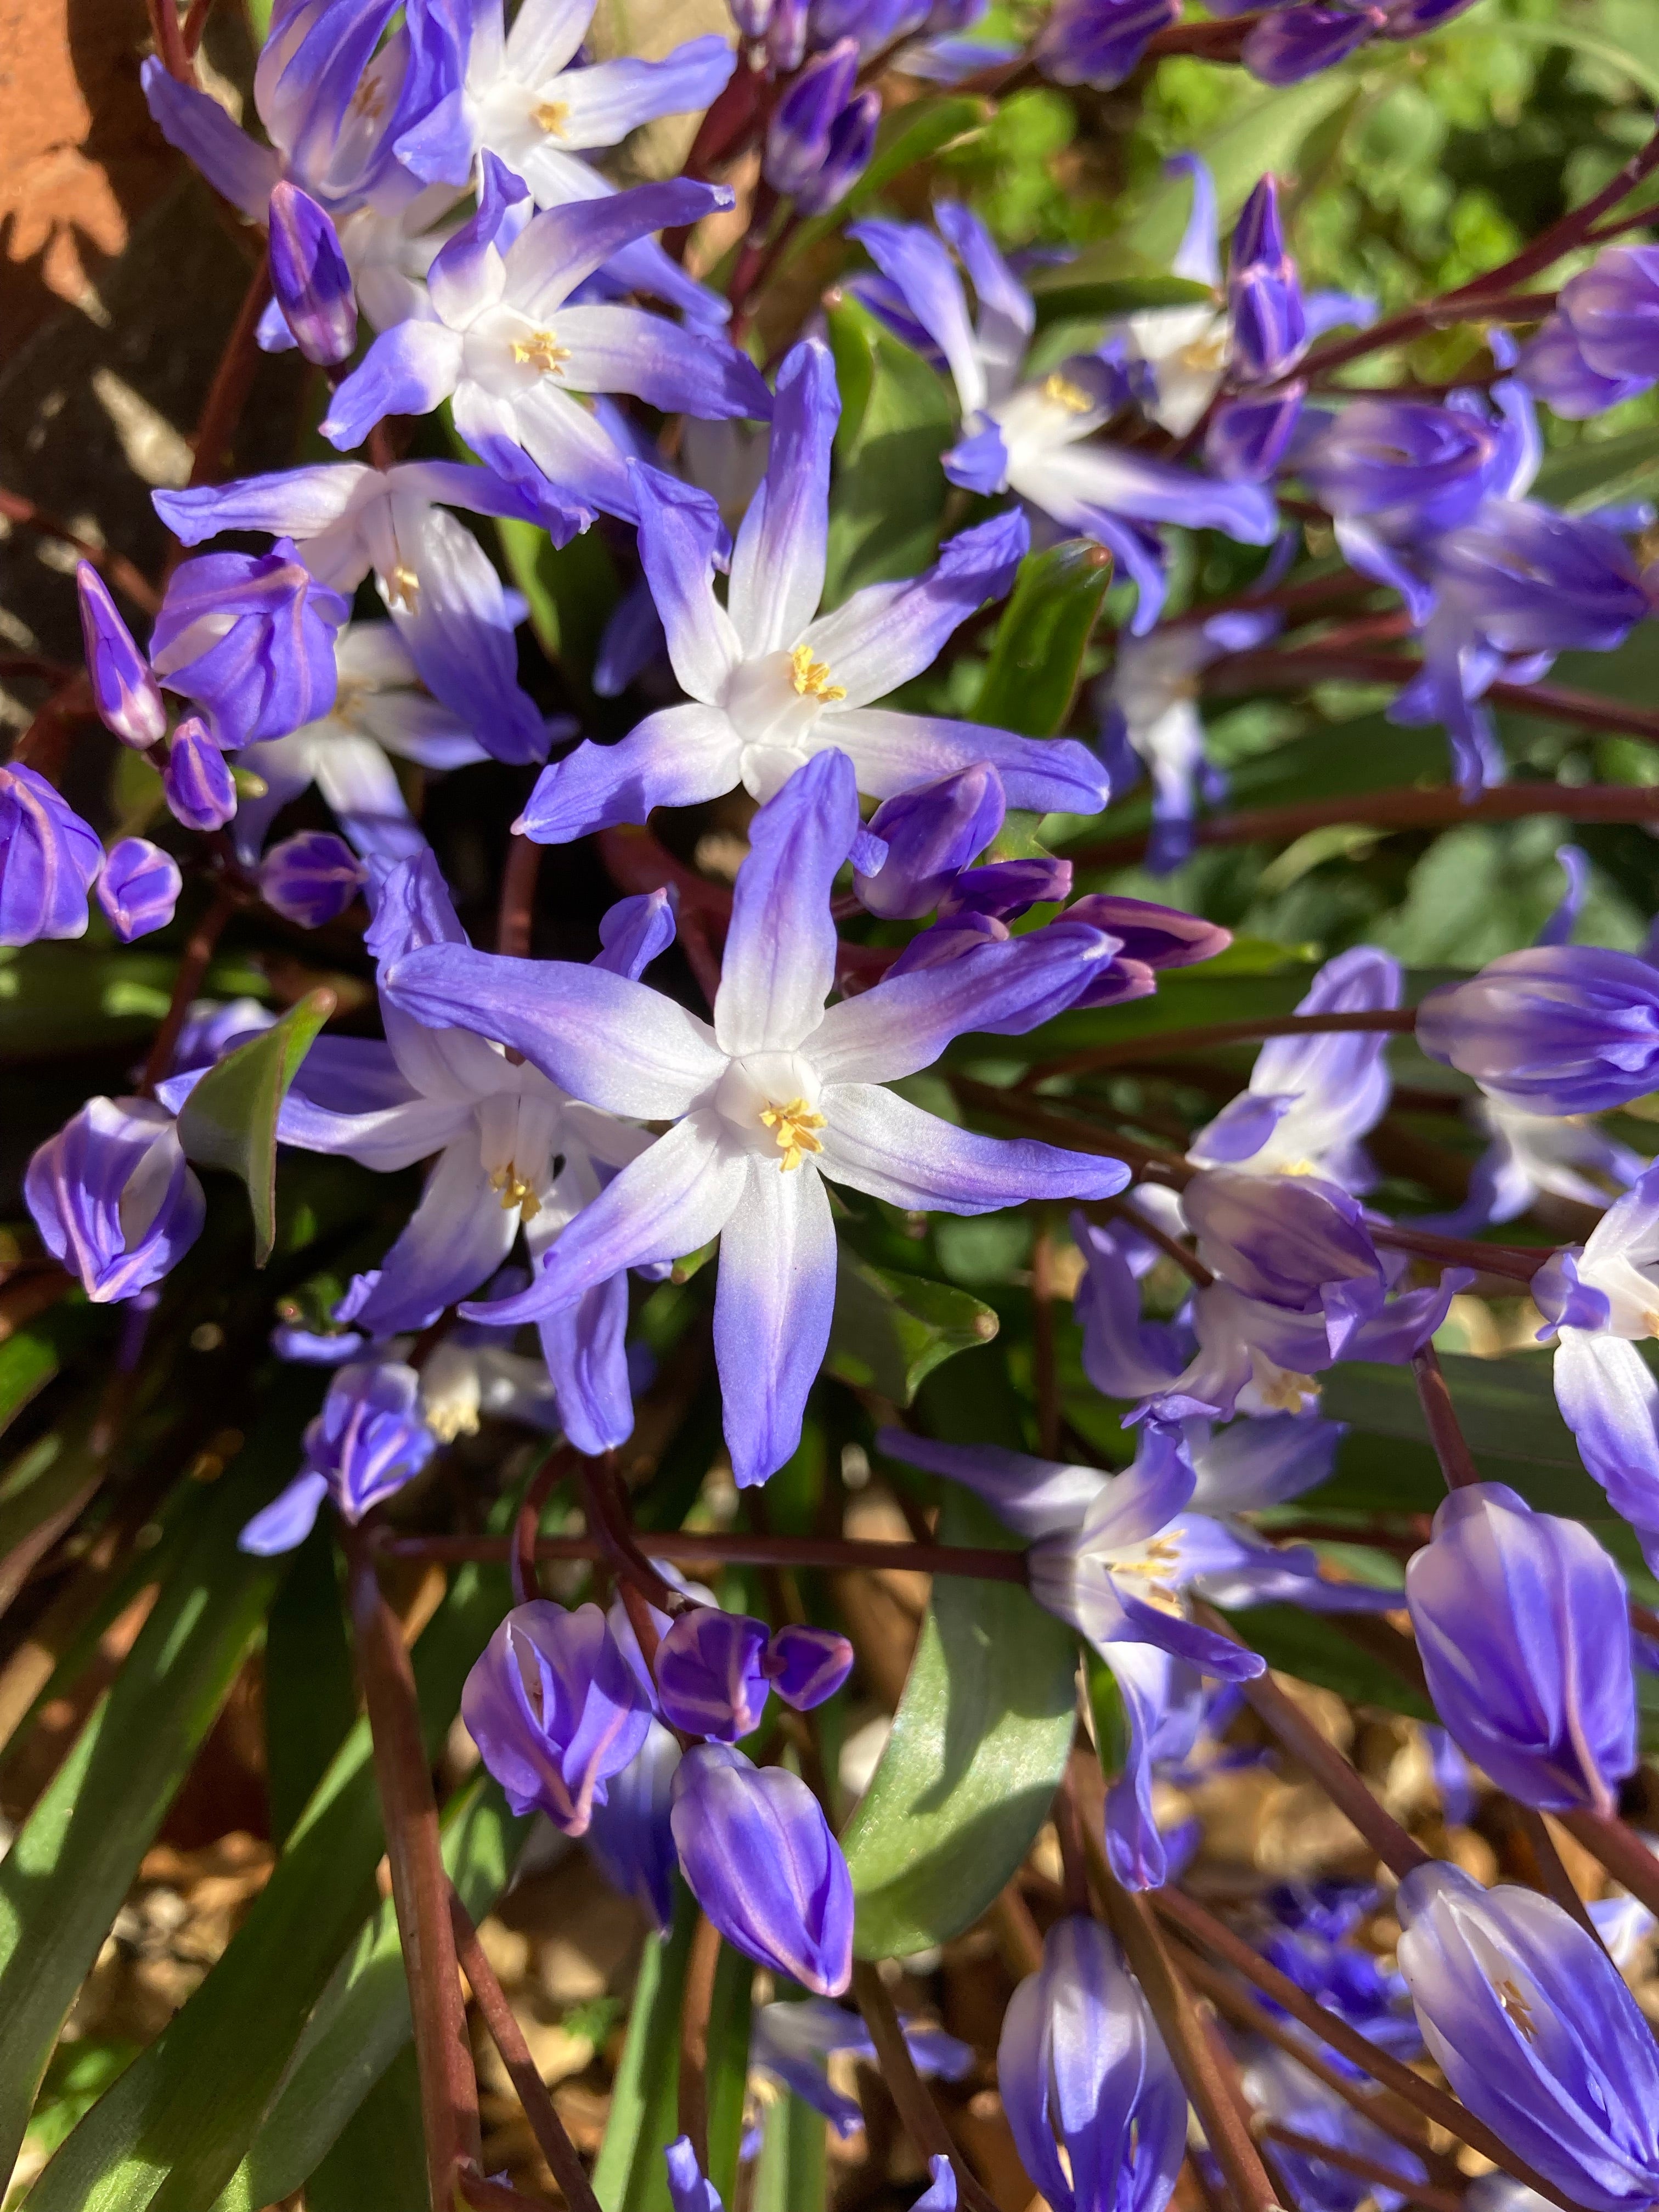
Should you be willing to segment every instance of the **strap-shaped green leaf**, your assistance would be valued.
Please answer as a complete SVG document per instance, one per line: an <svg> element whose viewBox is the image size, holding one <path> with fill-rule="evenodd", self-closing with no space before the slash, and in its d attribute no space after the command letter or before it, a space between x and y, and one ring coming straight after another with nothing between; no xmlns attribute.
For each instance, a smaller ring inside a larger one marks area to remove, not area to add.
<svg viewBox="0 0 1659 2212"><path fill-rule="evenodd" d="M1218 305L1216 292L1207 284L1161 272L1076 278L1068 266L1035 277L1030 285L1038 328L1066 318L1110 319L1150 311Z"/></svg>
<svg viewBox="0 0 1659 2212"><path fill-rule="evenodd" d="M1112 579L1112 557L1105 549L1085 538L1074 538L1024 558L1012 594L1000 621L974 719L985 725L1037 737L1053 736L1065 726L1079 683L1083 658Z"/></svg>
<svg viewBox="0 0 1659 2212"><path fill-rule="evenodd" d="M927 1374L955 1352L990 1341L997 1334L998 1319L994 1310L966 1290L927 1278L872 1265L857 1258L843 1245L839 1256L836 1308L826 1370L857 1389L871 1389L896 1404L908 1406Z"/></svg>
<svg viewBox="0 0 1659 2212"><path fill-rule="evenodd" d="M276 1126L282 1103L312 1043L337 1003L333 991L320 987L309 993L270 1028L228 1054L200 1079L179 1116L179 1135L186 1155L198 1164L229 1170L246 1185L254 1222L256 1266L264 1267L275 1245Z"/></svg>

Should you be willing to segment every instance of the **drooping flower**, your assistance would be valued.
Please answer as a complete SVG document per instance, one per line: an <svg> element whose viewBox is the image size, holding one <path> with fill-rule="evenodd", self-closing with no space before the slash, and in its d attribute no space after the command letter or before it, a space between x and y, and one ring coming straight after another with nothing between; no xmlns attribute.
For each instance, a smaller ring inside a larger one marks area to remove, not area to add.
<svg viewBox="0 0 1659 2212"><path fill-rule="evenodd" d="M153 495L158 514L183 544L197 544L222 531L267 530L289 543L319 582L347 597L372 573L405 653L399 657L372 625L354 626L337 641L337 678L348 698L334 695L325 728L361 727L363 695L406 685L413 673L450 712L441 720L404 702L396 718L370 711L370 732L385 745L391 724L415 739L456 743L470 729L493 757L516 763L545 758L550 732L544 718L518 684L514 627L521 615L478 541L445 507L550 525L558 544L570 534L531 486L512 485L487 468L453 462L416 460L382 471L349 463L314 465L230 483ZM476 756L453 752L436 766Z"/></svg>
<svg viewBox="0 0 1659 2212"><path fill-rule="evenodd" d="M192 700L205 715L221 746L233 749L282 736L330 712L336 696L335 634L348 617L349 601L309 573L291 541L283 540L267 555L228 553L198 556L174 569L155 621L150 647L151 667L164 686Z"/></svg>
<svg viewBox="0 0 1659 2212"><path fill-rule="evenodd" d="M728 1744L702 1744L686 1753L675 1773L672 1825L684 1875L698 1902L727 1941L750 1959L788 1975L819 1996L839 1996L852 1978L853 1893L846 1862L816 1799L800 1778L780 1766L757 1768Z"/></svg>
<svg viewBox="0 0 1659 2212"><path fill-rule="evenodd" d="M1559 1905L1538 1893L1505 1884L1485 1891L1458 1869L1436 1862L1412 1871L1400 1883L1395 1906L1403 1929L1397 1955L1429 2051L1461 2100L1549 2181L1588 2212L1638 2212L1659 2197L1659 2057L1649 2025L1601 1945Z"/></svg>
<svg viewBox="0 0 1659 2212"><path fill-rule="evenodd" d="M766 416L771 398L750 360L721 336L606 301L572 305L570 295L620 247L665 226L689 224L732 203L730 191L679 179L543 211L524 222L525 187L493 155L487 155L478 212L435 257L427 276L433 319L402 322L379 337L359 367L337 389L321 434L342 451L358 446L387 414L428 414L448 399L457 430L471 448L512 482L524 479L527 461L548 480L548 501L567 508L567 526L583 526L599 508L636 519L626 458L601 421L573 395L628 392L661 409L717 417Z"/></svg>
<svg viewBox="0 0 1659 2212"><path fill-rule="evenodd" d="M570 1611L546 1600L519 1605L505 1616L466 1680L460 1715L488 1770L501 1785L515 1814L542 1811L567 1835L581 1836L587 1832L595 1806L606 1802L608 1784L641 1753L653 1724L650 1711L597 1605L589 1603Z"/></svg>
<svg viewBox="0 0 1659 2212"><path fill-rule="evenodd" d="M1625 1584L1615 1562L1582 1523L1534 1511L1504 1485L1482 1482L1454 1490L1436 1512L1431 1540L1407 1567L1407 1601L1435 1709L1464 1753L1518 1802L1552 1811L1617 1808L1617 1784L1637 1765L1637 1709Z"/></svg>
<svg viewBox="0 0 1659 2212"><path fill-rule="evenodd" d="M1025 2171L1054 2212L1161 2212L1171 2195L1186 2148L1188 2096L1151 2011L1112 1935L1094 1920L1072 1917L1057 1921L1044 1939L1042 1966L1018 1984L1005 2014L997 2060L998 2083L1006 2118Z"/></svg>
<svg viewBox="0 0 1659 2212"><path fill-rule="evenodd" d="M1419 1010L1415 1035L1423 1051L1470 1077L1501 1104L1557 1116L1599 1112L1625 1103L1659 1085L1659 970L1635 955L1593 947L1551 944L1502 955L1466 981L1441 986L1427 994Z"/></svg>
<svg viewBox="0 0 1659 2212"><path fill-rule="evenodd" d="M94 887L97 901L118 939L125 944L163 927L171 921L182 886L182 874L173 857L143 837L124 838L108 850Z"/></svg>
<svg viewBox="0 0 1659 2212"><path fill-rule="evenodd" d="M438 1444L420 1409L421 1378L413 1368L395 1360L370 1360L343 1365L332 1378L320 1413L306 1427L301 1471L274 1502L247 1522L238 1540L241 1550L264 1557L293 1550L308 1534L325 1498L330 1499L343 1519L352 1524L421 1474Z"/></svg>
<svg viewBox="0 0 1659 2212"><path fill-rule="evenodd" d="M678 1730L729 1743L753 1732L762 1718L769 1687L763 1664L769 1632L764 1622L708 1607L693 1607L675 1618L659 1645L653 1667L659 1705L664 1717Z"/></svg>
<svg viewBox="0 0 1659 2212"><path fill-rule="evenodd" d="M163 788L170 811L185 827L204 833L220 829L235 816L238 797L234 779L219 742L202 718L191 715L178 724L172 735L162 774Z"/></svg>
<svg viewBox="0 0 1659 2212"><path fill-rule="evenodd" d="M1610 246L1562 287L1553 314L1522 352L1516 373L1529 389L1566 419L1583 419L1648 390L1659 377L1654 337L1659 327L1659 252L1650 246Z"/></svg>
<svg viewBox="0 0 1659 2212"><path fill-rule="evenodd" d="M351 276L329 213L299 187L284 179L273 188L269 203L270 258L273 291L294 342L306 359L326 368L349 359L356 341L357 313Z"/></svg>
<svg viewBox="0 0 1659 2212"><path fill-rule="evenodd" d="M997 769L1012 805L1091 813L1105 802L1106 780L1087 749L1073 741L1033 740L969 722L884 709L874 704L932 664L951 632L984 602L1008 588L1026 540L1017 517L983 525L948 543L935 568L908 583L870 585L830 614L817 616L825 572L830 447L839 411L831 356L813 339L794 349L780 373L766 476L738 535L726 608L713 598L714 562L724 528L709 498L655 471L634 467L641 559L662 619L678 678L693 702L652 714L617 745L585 744L544 772L517 827L540 843L559 843L622 822L642 822L653 806L701 804L741 784L759 799L770 799L805 761L834 746L853 761L859 787L882 799L981 763Z"/></svg>
<svg viewBox="0 0 1659 2212"><path fill-rule="evenodd" d="M185 1159L172 1114L149 1099L94 1097L58 1133L35 1150L23 1183L27 1204L47 1250L77 1277L90 1301L105 1303L130 1299L161 1279L198 1237L205 1218L205 1200L200 1183Z"/></svg>
<svg viewBox="0 0 1659 2212"><path fill-rule="evenodd" d="M52 784L35 770L20 763L0 767L0 946L20 946L44 939L79 938L88 927L88 894L104 862L104 850L94 831L65 802Z"/></svg>
<svg viewBox="0 0 1659 2212"><path fill-rule="evenodd" d="M1387 1109L1392 1085L1385 1054L1389 1035L1382 1030L1307 1033L1267 1040L1258 1054L1248 1087L1195 1135L1188 1157L1201 1167L1224 1166L1252 1173L1316 1174L1358 1195L1371 1188L1377 1176L1361 1142ZM1393 1010L1401 1003L1400 964L1388 953L1362 945L1324 963L1295 1012L1310 1017Z"/></svg>
<svg viewBox="0 0 1659 2212"><path fill-rule="evenodd" d="M874 311L922 336L942 355L957 387L965 435L943 461L951 481L982 494L1010 490L1066 532L1079 532L1106 545L1139 591L1132 630L1141 635L1157 621L1165 590L1164 560L1157 525L1216 529L1244 544L1267 544L1277 526L1272 498L1256 484L1224 483L1095 436L1121 404L1122 374L1098 355L1074 356L1042 378L1023 380L1036 316L1033 302L977 218L955 203L940 203L933 216L972 280L980 308L970 324L961 279L945 245L925 228L884 221L862 222L848 230L877 262L887 288L866 285L863 296Z"/></svg>
<svg viewBox="0 0 1659 2212"><path fill-rule="evenodd" d="M392 1004L426 1024L465 1025L515 1049L559 1088L610 1111L675 1123L573 1221L525 1296L480 1314L505 1322L559 1314L623 1268L677 1258L721 1237L714 1327L726 1438L739 1484L763 1481L795 1449L806 1395L826 1347L834 1297L836 1238L823 1176L908 1206L978 1213L1041 1194L1110 1194L1126 1178L1120 1164L1027 1141L995 1140L945 1125L882 1086L931 1062L950 1037L1043 1000L1107 954L1115 940L1080 926L1057 923L1031 937L984 947L944 969L891 979L825 1012L836 955L830 888L860 829L853 768L842 754L818 753L756 817L736 892L712 1027L641 984L568 963L508 961L452 943L408 952L383 973Z"/></svg>
<svg viewBox="0 0 1659 2212"><path fill-rule="evenodd" d="M889 1456L965 1484L987 1501L1006 1524L1031 1543L1027 1570L1033 1597L1085 1638L1113 1672L1129 1724L1125 1769L1107 1798L1106 1844L1118 1878L1133 1887L1158 1887L1166 1877L1167 1858L1152 1808L1152 1764L1164 1711L1175 1692L1170 1662L1229 1680L1249 1679L1263 1670L1257 1654L1188 1620L1181 1594L1200 1577L1261 1561L1261 1548L1189 1506L1196 1482L1194 1469L1176 1432L1153 1424L1144 1432L1134 1467L1115 1478L1083 1467L1060 1465L992 1447L954 1446L888 1428L878 1432L878 1448Z"/></svg>

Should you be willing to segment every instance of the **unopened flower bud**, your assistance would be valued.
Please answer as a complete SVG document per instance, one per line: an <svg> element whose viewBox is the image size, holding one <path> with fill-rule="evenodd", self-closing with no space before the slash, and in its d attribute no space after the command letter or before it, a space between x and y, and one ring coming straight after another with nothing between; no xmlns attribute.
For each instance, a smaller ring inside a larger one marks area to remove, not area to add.
<svg viewBox="0 0 1659 2212"><path fill-rule="evenodd" d="M0 946L20 946L43 939L77 938L84 933L88 921L87 895L103 862L103 847L94 830L68 805L52 784L33 769L20 763L0 767Z"/></svg>
<svg viewBox="0 0 1659 2212"><path fill-rule="evenodd" d="M687 1733L729 1743L750 1734L759 1725L769 1691L763 1663L769 1633L762 1621L699 1605L678 1614L659 1642L653 1667L661 1711L671 1725Z"/></svg>
<svg viewBox="0 0 1659 2212"><path fill-rule="evenodd" d="M859 65L858 41L848 37L812 58L781 98L768 128L763 167L766 181L780 193L793 195L813 182L828 158L833 126L853 94Z"/></svg>
<svg viewBox="0 0 1659 2212"><path fill-rule="evenodd" d="M773 1635L763 1663L771 1684L783 1701L798 1711L812 1710L835 1694L850 1674L854 1656L850 1640L839 1633L802 1624L788 1624Z"/></svg>
<svg viewBox="0 0 1659 2212"><path fill-rule="evenodd" d="M1281 374L1305 349L1307 335L1303 296L1295 263L1286 252L1279 210L1277 180L1270 175L1261 178L1245 204L1233 237L1229 263L1228 296L1231 323L1231 362L1236 377L1245 382L1266 382Z"/></svg>
<svg viewBox="0 0 1659 2212"><path fill-rule="evenodd" d="M204 832L222 828L235 813L237 799L231 769L202 719L192 716L181 722L173 732L163 775L163 787L170 811L185 827Z"/></svg>
<svg viewBox="0 0 1659 2212"><path fill-rule="evenodd" d="M886 844L886 860L873 875L855 874L854 888L861 903L871 912L890 919L915 919L938 907L959 875L999 834L1006 812L1006 799L1000 775L989 763L979 763L888 799L877 811L869 827Z"/></svg>
<svg viewBox="0 0 1659 2212"><path fill-rule="evenodd" d="M117 937L125 944L163 927L171 921L182 886L182 877L175 860L161 848L142 837L125 838L110 848L94 886L98 902Z"/></svg>
<svg viewBox="0 0 1659 2212"><path fill-rule="evenodd" d="M199 1235L206 1213L201 1185L186 1164L173 1116L160 1105L143 1098L92 1097L58 1133L36 1150L25 1178L25 1200L47 1250L78 1279L92 1303L112 1303L130 1298L161 1279Z"/></svg>
<svg viewBox="0 0 1659 2212"><path fill-rule="evenodd" d="M343 840L329 831L301 832L272 848L258 867L260 892L266 903L285 918L305 928L319 928L342 914L351 903L365 878L364 868Z"/></svg>
<svg viewBox="0 0 1659 2212"><path fill-rule="evenodd" d="M122 742L140 750L154 744L166 733L167 717L161 690L149 665L97 570L83 560L76 571L85 659L94 704L100 720Z"/></svg>
<svg viewBox="0 0 1659 2212"><path fill-rule="evenodd" d="M357 313L351 276L331 220L317 201L285 179L273 187L269 200L270 268L274 294L301 353L309 361L325 368L347 360L356 344Z"/></svg>
<svg viewBox="0 0 1659 2212"><path fill-rule="evenodd" d="M836 118L831 129L824 161L816 176L799 186L795 194L797 206L804 214L823 213L840 204L863 174L872 156L882 110L881 95L873 88L857 94Z"/></svg>

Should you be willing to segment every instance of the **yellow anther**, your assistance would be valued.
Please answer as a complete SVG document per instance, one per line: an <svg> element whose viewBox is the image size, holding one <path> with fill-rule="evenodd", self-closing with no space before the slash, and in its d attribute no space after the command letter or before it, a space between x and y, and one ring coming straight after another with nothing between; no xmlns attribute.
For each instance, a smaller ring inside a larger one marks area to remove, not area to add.
<svg viewBox="0 0 1659 2212"><path fill-rule="evenodd" d="M527 1224L539 1212L541 1202L534 1189L521 1176L514 1164L491 1170L488 1179L490 1186L500 1194L501 1208L505 1212L519 1211L522 1221Z"/></svg>
<svg viewBox="0 0 1659 2212"><path fill-rule="evenodd" d="M386 578L386 594L389 604L413 611L419 595L420 580L416 571L411 567L399 561L391 570Z"/></svg>
<svg viewBox="0 0 1659 2212"><path fill-rule="evenodd" d="M519 364L532 366L544 374L560 374L562 363L569 358L569 349L557 343L551 331L537 328L525 337L513 340L509 348L513 360Z"/></svg>
<svg viewBox="0 0 1659 2212"><path fill-rule="evenodd" d="M829 665L814 659L810 647L801 645L793 649L790 656L793 689L799 696L812 696L825 702L840 701L847 696L844 687L831 683Z"/></svg>
<svg viewBox="0 0 1659 2212"><path fill-rule="evenodd" d="M1177 357L1182 365L1191 369L1207 372L1218 369L1222 366L1226 351L1227 334L1224 327L1212 331L1180 349Z"/></svg>
<svg viewBox="0 0 1659 2212"><path fill-rule="evenodd" d="M1506 1978L1493 1985L1504 2011L1528 2041L1535 2041L1538 2032L1532 2018L1532 2006L1511 1978Z"/></svg>
<svg viewBox="0 0 1659 2212"><path fill-rule="evenodd" d="M1322 1388L1314 1378L1307 1375L1280 1369L1269 1375L1258 1370L1255 1378L1258 1395L1263 1406L1272 1411L1299 1412L1307 1400L1319 1401Z"/></svg>
<svg viewBox="0 0 1659 2212"><path fill-rule="evenodd" d="M460 1397L427 1406L425 1412L426 1426L444 1443L453 1443L459 1435L477 1433L481 1426L478 1407Z"/></svg>
<svg viewBox="0 0 1659 2212"><path fill-rule="evenodd" d="M544 132L554 137L563 137L567 135L565 127L569 115L568 104L556 100L539 103L532 112L532 119Z"/></svg>
<svg viewBox="0 0 1659 2212"><path fill-rule="evenodd" d="M1058 372L1053 372L1045 378L1041 387L1042 397L1051 404L1076 414L1086 414L1094 410L1096 403L1090 394L1076 383Z"/></svg>
<svg viewBox="0 0 1659 2212"><path fill-rule="evenodd" d="M759 1113L761 1124L775 1132L775 1141L782 1154L781 1170L787 1172L798 1168L805 1153L819 1154L823 1147L814 1132L826 1126L824 1115L810 1108L804 1097L798 1097L782 1103L772 1102Z"/></svg>

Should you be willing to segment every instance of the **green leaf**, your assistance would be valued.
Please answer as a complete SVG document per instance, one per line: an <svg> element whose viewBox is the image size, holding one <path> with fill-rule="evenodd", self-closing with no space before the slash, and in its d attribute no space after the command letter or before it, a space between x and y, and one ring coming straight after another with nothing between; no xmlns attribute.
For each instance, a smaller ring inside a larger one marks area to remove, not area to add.
<svg viewBox="0 0 1659 2212"><path fill-rule="evenodd" d="M824 2212L827 2184L826 2121L799 2098L790 2093L764 2108L763 2144L756 2172L751 2212Z"/></svg>
<svg viewBox="0 0 1659 2212"><path fill-rule="evenodd" d="M1650 100L1659 100L1659 68L1655 68L1613 40L1565 20L1533 21L1510 15L1504 23L1504 34L1530 44L1565 47L1607 65L1629 79Z"/></svg>
<svg viewBox="0 0 1659 2212"><path fill-rule="evenodd" d="M1084 656L1113 575L1110 553L1089 540L1075 538L1024 558L998 630L973 718L980 723L1033 737L1050 737L1063 728L1075 694Z"/></svg>
<svg viewBox="0 0 1659 2212"><path fill-rule="evenodd" d="M995 1311L965 1290L925 1278L873 1266L856 1257L843 1245L839 1256L836 1304L826 1370L856 1389L871 1389L896 1404L908 1406L927 1375L956 1352L988 1342L998 1332Z"/></svg>
<svg viewBox="0 0 1659 2212"><path fill-rule="evenodd" d="M717 1962L708 2032L706 2080L709 2144L708 2178L726 2206L735 2203L743 2131L751 2021L751 1996L755 1966L747 1957L723 1942ZM657 2164L663 2164L659 2146Z"/></svg>
<svg viewBox="0 0 1659 2212"><path fill-rule="evenodd" d="M177 958L166 954L82 942L40 942L23 948L0 948L0 1061L36 1060L65 1052L84 1052L94 1041L114 1049L143 1037L167 1012ZM246 994L264 996L269 988L263 975L241 960L216 961L203 985L204 994L226 999Z"/></svg>
<svg viewBox="0 0 1659 2212"><path fill-rule="evenodd" d="M425 2203L428 2188L419 2076L411 2040L369 2092L322 2163L306 2181L306 2212L366 2212L378 2205L416 2208Z"/></svg>
<svg viewBox="0 0 1659 2212"><path fill-rule="evenodd" d="M203 1493L193 1526L112 1688L94 1712L0 1866L0 2170L9 2170L60 2027L167 1808L243 1662L282 1569L239 1552L240 1529L295 1465L302 1423L316 1404L315 1382L285 1377L262 1406L253 1440L220 1484Z"/></svg>
<svg viewBox="0 0 1659 2212"><path fill-rule="evenodd" d="M322 1521L291 1556L289 1572L269 1616L264 1654L263 1699L272 1841L284 1845L356 1717L356 1688L338 1580L332 1530Z"/></svg>
<svg viewBox="0 0 1659 2212"><path fill-rule="evenodd" d="M1238 1634L1266 1659L1272 1669L1334 1692L1351 1703L1375 1706L1431 1723L1438 1717L1428 1697L1385 1662L1346 1635L1334 1618L1291 1605L1269 1604L1228 1613Z"/></svg>
<svg viewBox="0 0 1659 2212"><path fill-rule="evenodd" d="M253 2142L306 2026L341 1960L377 1908L373 1875L385 1845L367 1727L354 1726L300 1820L271 1877L222 1957L173 2021L77 2128L33 2188L29 2212L200 2212L217 2201ZM504 1571L467 1568L453 1577L448 1594L412 1652L425 1742L434 1756L452 1723L465 1675L508 1603Z"/></svg>
<svg viewBox="0 0 1659 2212"><path fill-rule="evenodd" d="M855 1949L862 1958L905 1957L957 1936L982 1913L1020 1865L1048 1811L1071 1746L1075 1725L1075 1637L1017 1585L939 1577L887 1747L871 1784L842 1838L855 1892ZM1014 1541L980 1504L947 1485L939 1528L943 1540L1011 1545Z"/></svg>
<svg viewBox="0 0 1659 2212"><path fill-rule="evenodd" d="M1219 304L1215 289L1207 284L1155 270L1141 275L1101 276L1079 280L1075 264L1035 275L1030 287L1036 308L1038 329L1063 319L1112 319L1148 311Z"/></svg>
<svg viewBox="0 0 1659 2212"><path fill-rule="evenodd" d="M601 534L592 528L574 537L563 547L556 549L544 528L523 520L502 517L497 526L510 576L528 602L530 624L544 652L570 679L587 688L603 630L621 592L615 565Z"/></svg>
<svg viewBox="0 0 1659 2212"><path fill-rule="evenodd" d="M77 1287L49 1310L0 1342L0 1431L60 1371L64 1362L94 1334L100 1323L99 1313Z"/></svg>
<svg viewBox="0 0 1659 2212"><path fill-rule="evenodd" d="M1648 425L1613 438L1586 440L1546 454L1529 495L1546 503L1575 512L1609 503L1624 503L1650 495L1659 484L1659 425Z"/></svg>
<svg viewBox="0 0 1659 2212"><path fill-rule="evenodd" d="M670 2212L662 2150L679 2132L677 2116L680 2011L691 1942L699 1913L695 1901L680 1883L672 1929L665 1942L647 1941L637 1978L623 2053L614 2080L609 2116L592 2180L603 2212Z"/></svg>
<svg viewBox="0 0 1659 2212"><path fill-rule="evenodd" d="M251 2150L216 2203L215 2212L252 2212L291 2196L319 2166L389 2068L395 2066L412 2035L406 1981L393 1905L384 1899L334 1973L307 2024ZM451 1800L441 1818L444 1863L475 1922L489 1911L502 1889L531 1821L511 1817L498 1787L480 1774Z"/></svg>
<svg viewBox="0 0 1659 2212"><path fill-rule="evenodd" d="M309 993L270 1028L227 1055L201 1078L179 1115L178 1133L186 1156L198 1164L231 1170L246 1185L254 1222L256 1267L264 1267L276 1242L276 1123L283 1099L314 1038L336 1008L335 993L323 987Z"/></svg>
<svg viewBox="0 0 1659 2212"><path fill-rule="evenodd" d="M898 342L854 298L845 295L828 312L829 333L843 404L836 444L837 471L830 501L825 606L836 605L863 584L915 575L932 560L937 549L947 487L939 461L956 433L955 409L944 383L925 361Z"/></svg>

